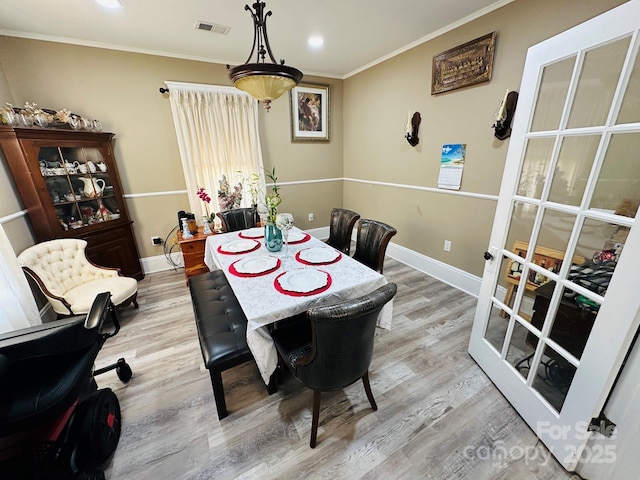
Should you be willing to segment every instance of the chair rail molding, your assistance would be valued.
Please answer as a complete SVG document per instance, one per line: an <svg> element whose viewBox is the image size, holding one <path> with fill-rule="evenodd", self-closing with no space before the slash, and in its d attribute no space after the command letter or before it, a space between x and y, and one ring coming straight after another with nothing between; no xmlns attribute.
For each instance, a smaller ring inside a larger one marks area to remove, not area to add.
<svg viewBox="0 0 640 480"><path fill-rule="evenodd" d="M27 212L27 210L23 210L1 217L0 218L0 224L4 224L16 219L26 216Z"/></svg>

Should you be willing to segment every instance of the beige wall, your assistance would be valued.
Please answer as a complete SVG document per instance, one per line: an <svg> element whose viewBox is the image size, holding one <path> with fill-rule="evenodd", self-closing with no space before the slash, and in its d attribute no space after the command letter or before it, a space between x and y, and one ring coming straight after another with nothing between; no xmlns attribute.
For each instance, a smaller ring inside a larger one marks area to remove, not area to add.
<svg viewBox="0 0 640 480"><path fill-rule="evenodd" d="M344 90L344 167L345 177L415 186L436 188L442 144L467 143L467 154L461 192L498 195L509 142L496 140L491 127L494 113L507 88L518 92L527 49L535 44L624 2L620 0L519 0L346 80ZM485 264L481 254L487 249L495 208L494 201L392 187L345 182L344 206L369 217L388 222L399 230L393 241L418 252L476 275L481 275ZM493 77L490 82L434 96L430 94L432 56L493 31L497 32ZM418 146L412 149L403 137L408 110L420 112L422 117ZM444 239L453 241L451 253L443 252Z"/></svg>
<svg viewBox="0 0 640 480"><path fill-rule="evenodd" d="M127 200L141 256L146 257L162 254L162 248L151 246L150 237L155 234L164 238L175 224L177 210L190 210L185 194L135 197L142 194L182 191L185 185L168 98L158 92L164 80L226 85L230 83L223 65L9 37L0 37L0 65L6 78L1 102L11 101L16 105L22 105L26 101L35 102L42 107L55 109L66 108L81 115L100 120L105 131L115 132L115 152L125 194L134 196ZM265 167L271 169L274 165L280 182L342 177L342 80L305 77L304 82L331 84L331 142L327 144L291 144L290 139L289 100L285 97L275 101L269 114L260 109L260 127ZM282 187L283 207L294 214L297 224L304 228L327 225L330 207L342 204L342 181ZM20 210L13 197L8 206L3 200L1 216ZM32 243L31 238L9 237L23 248ZM0 186L8 183L6 168L0 174ZM306 221L308 212L316 213L316 221L312 225Z"/></svg>
<svg viewBox="0 0 640 480"><path fill-rule="evenodd" d="M305 77L304 82L331 84L331 143L291 143L289 101L285 97L274 102L271 111L260 115L260 132L266 168L275 166L280 182L350 178L436 188L441 146L446 143L467 143L467 158L462 185L463 192L497 195L509 141L497 141L491 128L493 114L508 87L518 91L527 47L624 2L620 0L518 0L498 10L343 81L333 79ZM0 36L0 100L20 105L27 100L46 108L67 108L81 115L100 119L105 130L116 132L115 151L126 194L135 196L127 200L142 258L161 254L163 249L150 246L150 235L166 236L175 223L175 211L189 208L185 194L144 197L134 195L185 189L168 99L157 91L164 80L229 85L224 65ZM283 207L292 212L298 225L304 228L327 226L331 207L342 205L360 212L364 217L384 220L399 229L394 242L475 275L481 275L484 263L481 256L488 242L495 206L494 201L393 187L336 181L282 186ZM431 62L433 55L495 30L498 34L492 82L434 96L430 96ZM403 138L408 110L421 112L420 144L414 149ZM32 242L26 219L9 221L9 232L17 252ZM1 203L0 216L12 214L21 208L14 195ZM10 184L4 167L0 174L0 188ZM446 253L442 248L444 239L452 240L452 252ZM315 223L307 222L307 213L315 213Z"/></svg>

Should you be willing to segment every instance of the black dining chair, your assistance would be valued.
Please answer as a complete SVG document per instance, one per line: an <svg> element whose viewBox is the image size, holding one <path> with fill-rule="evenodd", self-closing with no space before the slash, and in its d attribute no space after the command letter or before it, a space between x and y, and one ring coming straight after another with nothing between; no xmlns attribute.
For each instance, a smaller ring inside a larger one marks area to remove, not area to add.
<svg viewBox="0 0 640 480"><path fill-rule="evenodd" d="M383 272L384 258L389 241L398 232L395 228L385 223L374 220L366 219L361 219L357 233L356 246L355 252L353 258L382 274Z"/></svg>
<svg viewBox="0 0 640 480"><path fill-rule="evenodd" d="M220 218L222 225L223 232L231 232L251 228L256 226L256 207L248 207L246 208L237 208L219 212L216 215Z"/></svg>
<svg viewBox="0 0 640 480"><path fill-rule="evenodd" d="M353 211L340 208L332 208L331 212L330 227L330 233L329 237L325 242L338 250L348 255L350 252L351 239L352 231L356 222L360 219L360 215Z"/></svg>
<svg viewBox="0 0 640 480"><path fill-rule="evenodd" d="M313 391L313 411L310 447L315 449L319 417L321 392L343 389L361 379L368 399L374 411L378 409L370 387L368 371L372 359L375 328L379 312L397 293L397 284L389 283L366 295L336 304L311 308L307 312L306 317L274 329L271 334L277 349L280 363L284 363L298 380Z"/></svg>

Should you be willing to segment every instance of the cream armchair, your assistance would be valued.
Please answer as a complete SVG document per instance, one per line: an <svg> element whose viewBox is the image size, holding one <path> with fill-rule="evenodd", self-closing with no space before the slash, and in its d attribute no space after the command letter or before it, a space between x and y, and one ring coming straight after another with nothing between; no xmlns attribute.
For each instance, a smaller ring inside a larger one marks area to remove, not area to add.
<svg viewBox="0 0 640 480"><path fill-rule="evenodd" d="M131 303L137 308L137 281L132 278L120 276L120 270L116 268L100 267L93 264L86 258L85 251L88 242L78 239L56 239L37 244L24 250L18 257L18 261L26 273L32 277L59 316L65 316L88 313L96 296L103 292L111 292L113 305L119 306Z"/></svg>

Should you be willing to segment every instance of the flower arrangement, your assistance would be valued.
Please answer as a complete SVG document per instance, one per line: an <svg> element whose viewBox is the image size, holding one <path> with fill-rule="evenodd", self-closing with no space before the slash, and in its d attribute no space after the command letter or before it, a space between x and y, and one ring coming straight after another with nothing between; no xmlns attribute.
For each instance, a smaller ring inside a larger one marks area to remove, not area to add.
<svg viewBox="0 0 640 480"><path fill-rule="evenodd" d="M279 193L279 188L280 188L277 184L277 178L275 174L275 168L274 166L271 172L267 171L266 174L269 179L272 183L271 190L272 191L265 196L265 205L267 208L267 221L275 223L278 211L278 206L281 204L282 200Z"/></svg>
<svg viewBox="0 0 640 480"><path fill-rule="evenodd" d="M208 223L215 223L215 212L209 213L208 205L211 201L211 197L207 194L204 187L198 187L197 191L197 195L205 204L206 218Z"/></svg>
<svg viewBox="0 0 640 480"><path fill-rule="evenodd" d="M243 187L241 181L233 187L233 192L231 189L228 180L224 174L219 182L220 187L218 193L219 205L222 212L234 208L239 208L242 197L242 191Z"/></svg>

